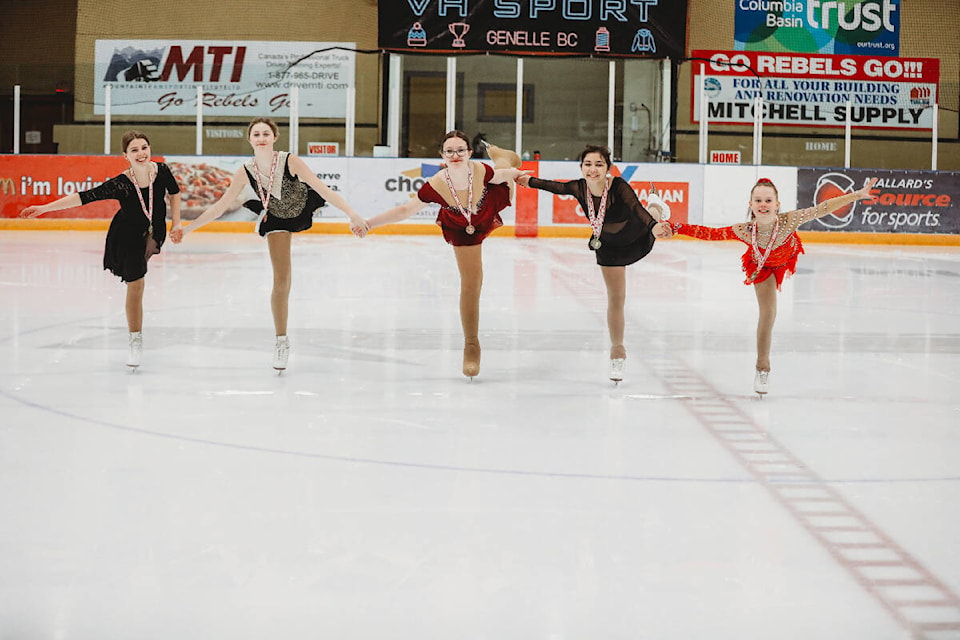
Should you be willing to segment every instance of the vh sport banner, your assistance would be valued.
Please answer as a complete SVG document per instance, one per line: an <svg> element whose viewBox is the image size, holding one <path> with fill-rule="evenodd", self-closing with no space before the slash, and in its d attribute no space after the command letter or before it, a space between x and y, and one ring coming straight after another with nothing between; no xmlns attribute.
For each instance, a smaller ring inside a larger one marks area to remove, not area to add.
<svg viewBox="0 0 960 640"><path fill-rule="evenodd" d="M798 169L797 206L801 208L813 206L831 198L856 191L869 177L878 177L878 181L871 192L873 199L860 201L804 225L803 230L927 234L960 234L960 172L944 172L836 169Z"/></svg>
<svg viewBox="0 0 960 640"><path fill-rule="evenodd" d="M252 117L273 114L286 116L289 112L291 87L298 86L300 114L310 117L346 117L347 90L355 86L355 43L183 40L97 40L95 44L94 93L96 115L105 113L105 84L111 85L111 110L113 114L181 117L195 114L197 109L197 86L203 86L203 115Z"/></svg>
<svg viewBox="0 0 960 640"><path fill-rule="evenodd" d="M852 126L860 128L931 130L933 123L932 105L938 100L939 60L926 58L897 58L698 50L692 52L692 57L710 62L694 61L691 120L699 123L701 65L705 71L704 87L707 100L707 119L712 124L754 124L754 98L763 99L763 120L765 125L794 125L828 127L845 127L849 101Z"/></svg>
<svg viewBox="0 0 960 640"><path fill-rule="evenodd" d="M685 0L391 0L378 2L379 47L386 50L442 53L477 52L498 52L524 54L664 57L682 57L685 49L687 5Z"/></svg>
<svg viewBox="0 0 960 640"><path fill-rule="evenodd" d="M753 51L894 56L899 54L900 0L735 0L735 49Z"/></svg>

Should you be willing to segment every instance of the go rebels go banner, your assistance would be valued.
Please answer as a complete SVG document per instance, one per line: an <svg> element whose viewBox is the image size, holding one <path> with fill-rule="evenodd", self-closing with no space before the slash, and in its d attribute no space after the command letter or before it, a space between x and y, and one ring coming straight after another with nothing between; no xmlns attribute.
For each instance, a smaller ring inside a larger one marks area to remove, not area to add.
<svg viewBox="0 0 960 640"><path fill-rule="evenodd" d="M519 54L618 56L653 57L683 57L686 37L687 0L391 0L379 2L379 47L384 50L433 53L496 52Z"/></svg>
<svg viewBox="0 0 960 640"><path fill-rule="evenodd" d="M708 122L723 124L754 124L754 99L759 96L763 100L764 124L833 127L845 127L848 100L852 103L850 110L852 125L859 128L928 130L932 128L932 105L936 103L939 77L939 60L924 58L902 58L724 51L693 51L693 95L691 115L692 122L699 122L700 94L698 88L702 65L705 69L705 86Z"/></svg>
<svg viewBox="0 0 960 640"><path fill-rule="evenodd" d="M813 206L834 197L851 193L861 187L868 178L877 177L878 181L871 191L874 199L862 200L802 226L802 230L821 231L847 231L926 234L960 234L960 172L951 172L836 169L832 170L798 169L797 206L803 208Z"/></svg>

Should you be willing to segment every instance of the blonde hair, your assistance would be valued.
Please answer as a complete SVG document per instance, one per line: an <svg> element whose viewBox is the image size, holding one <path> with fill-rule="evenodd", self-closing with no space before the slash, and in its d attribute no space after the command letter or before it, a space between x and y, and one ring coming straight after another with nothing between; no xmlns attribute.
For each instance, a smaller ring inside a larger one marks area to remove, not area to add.
<svg viewBox="0 0 960 640"><path fill-rule="evenodd" d="M254 126L262 123L268 125L275 137L279 137L279 130L277 124L272 119L265 117L259 117L252 120L248 126L247 133L247 137L248 139Z"/></svg>

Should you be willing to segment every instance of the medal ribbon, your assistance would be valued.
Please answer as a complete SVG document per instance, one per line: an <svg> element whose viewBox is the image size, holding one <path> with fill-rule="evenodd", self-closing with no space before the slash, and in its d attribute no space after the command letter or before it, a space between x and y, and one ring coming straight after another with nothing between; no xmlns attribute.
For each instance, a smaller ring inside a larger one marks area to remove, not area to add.
<svg viewBox="0 0 960 640"><path fill-rule="evenodd" d="M757 273L759 273L774 247L776 243L779 227L779 217L777 217L771 235L764 253L761 255L758 245L758 225L755 221L752 226L751 233L752 246L754 257L757 263Z"/></svg>
<svg viewBox="0 0 960 640"><path fill-rule="evenodd" d="M588 187L586 200L588 207L587 213L593 232L595 238L599 239L603 225L606 209L608 193L610 185L610 181L605 179L605 183L599 207L599 212L595 213L593 202L593 196Z"/></svg>
<svg viewBox="0 0 960 640"><path fill-rule="evenodd" d="M258 194L263 207L263 213L267 212L269 205L270 196L273 189L278 159L278 153L274 151L270 171L270 177L267 189L265 193L262 184L262 178L265 178L261 172L258 164L254 157L254 164L256 171L256 177Z"/></svg>
<svg viewBox="0 0 960 640"><path fill-rule="evenodd" d="M473 202L473 169L468 163L468 208L464 207L460 200L451 178L449 174L449 170L445 168L443 174L446 182L451 192L453 198L462 215L466 218L467 226L471 225L472 210Z"/></svg>
<svg viewBox="0 0 960 640"><path fill-rule="evenodd" d="M132 181L141 206L142 211L148 220L149 230L152 234L152 219L154 208L154 200L153 196L154 190L154 180L151 178L148 189L149 208L144 201L141 190L132 166L129 171L131 180Z"/></svg>

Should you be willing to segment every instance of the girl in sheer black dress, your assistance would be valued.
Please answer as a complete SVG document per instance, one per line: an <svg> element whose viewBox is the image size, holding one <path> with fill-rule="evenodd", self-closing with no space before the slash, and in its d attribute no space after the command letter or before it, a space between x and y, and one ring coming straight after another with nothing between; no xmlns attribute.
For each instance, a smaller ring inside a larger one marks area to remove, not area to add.
<svg viewBox="0 0 960 640"><path fill-rule="evenodd" d="M595 253L607 290L607 324L611 342L609 378L617 383L622 380L626 356L624 344L626 280L625 267L639 261L651 251L656 238L665 237L669 232L640 202L633 188L622 178L608 176L611 163L609 148L603 146L587 145L578 158L583 178L566 182L553 181L527 176L517 178L517 184L575 197L594 230L588 246ZM668 213L668 208L658 197L653 196L647 201L658 216Z"/></svg>

